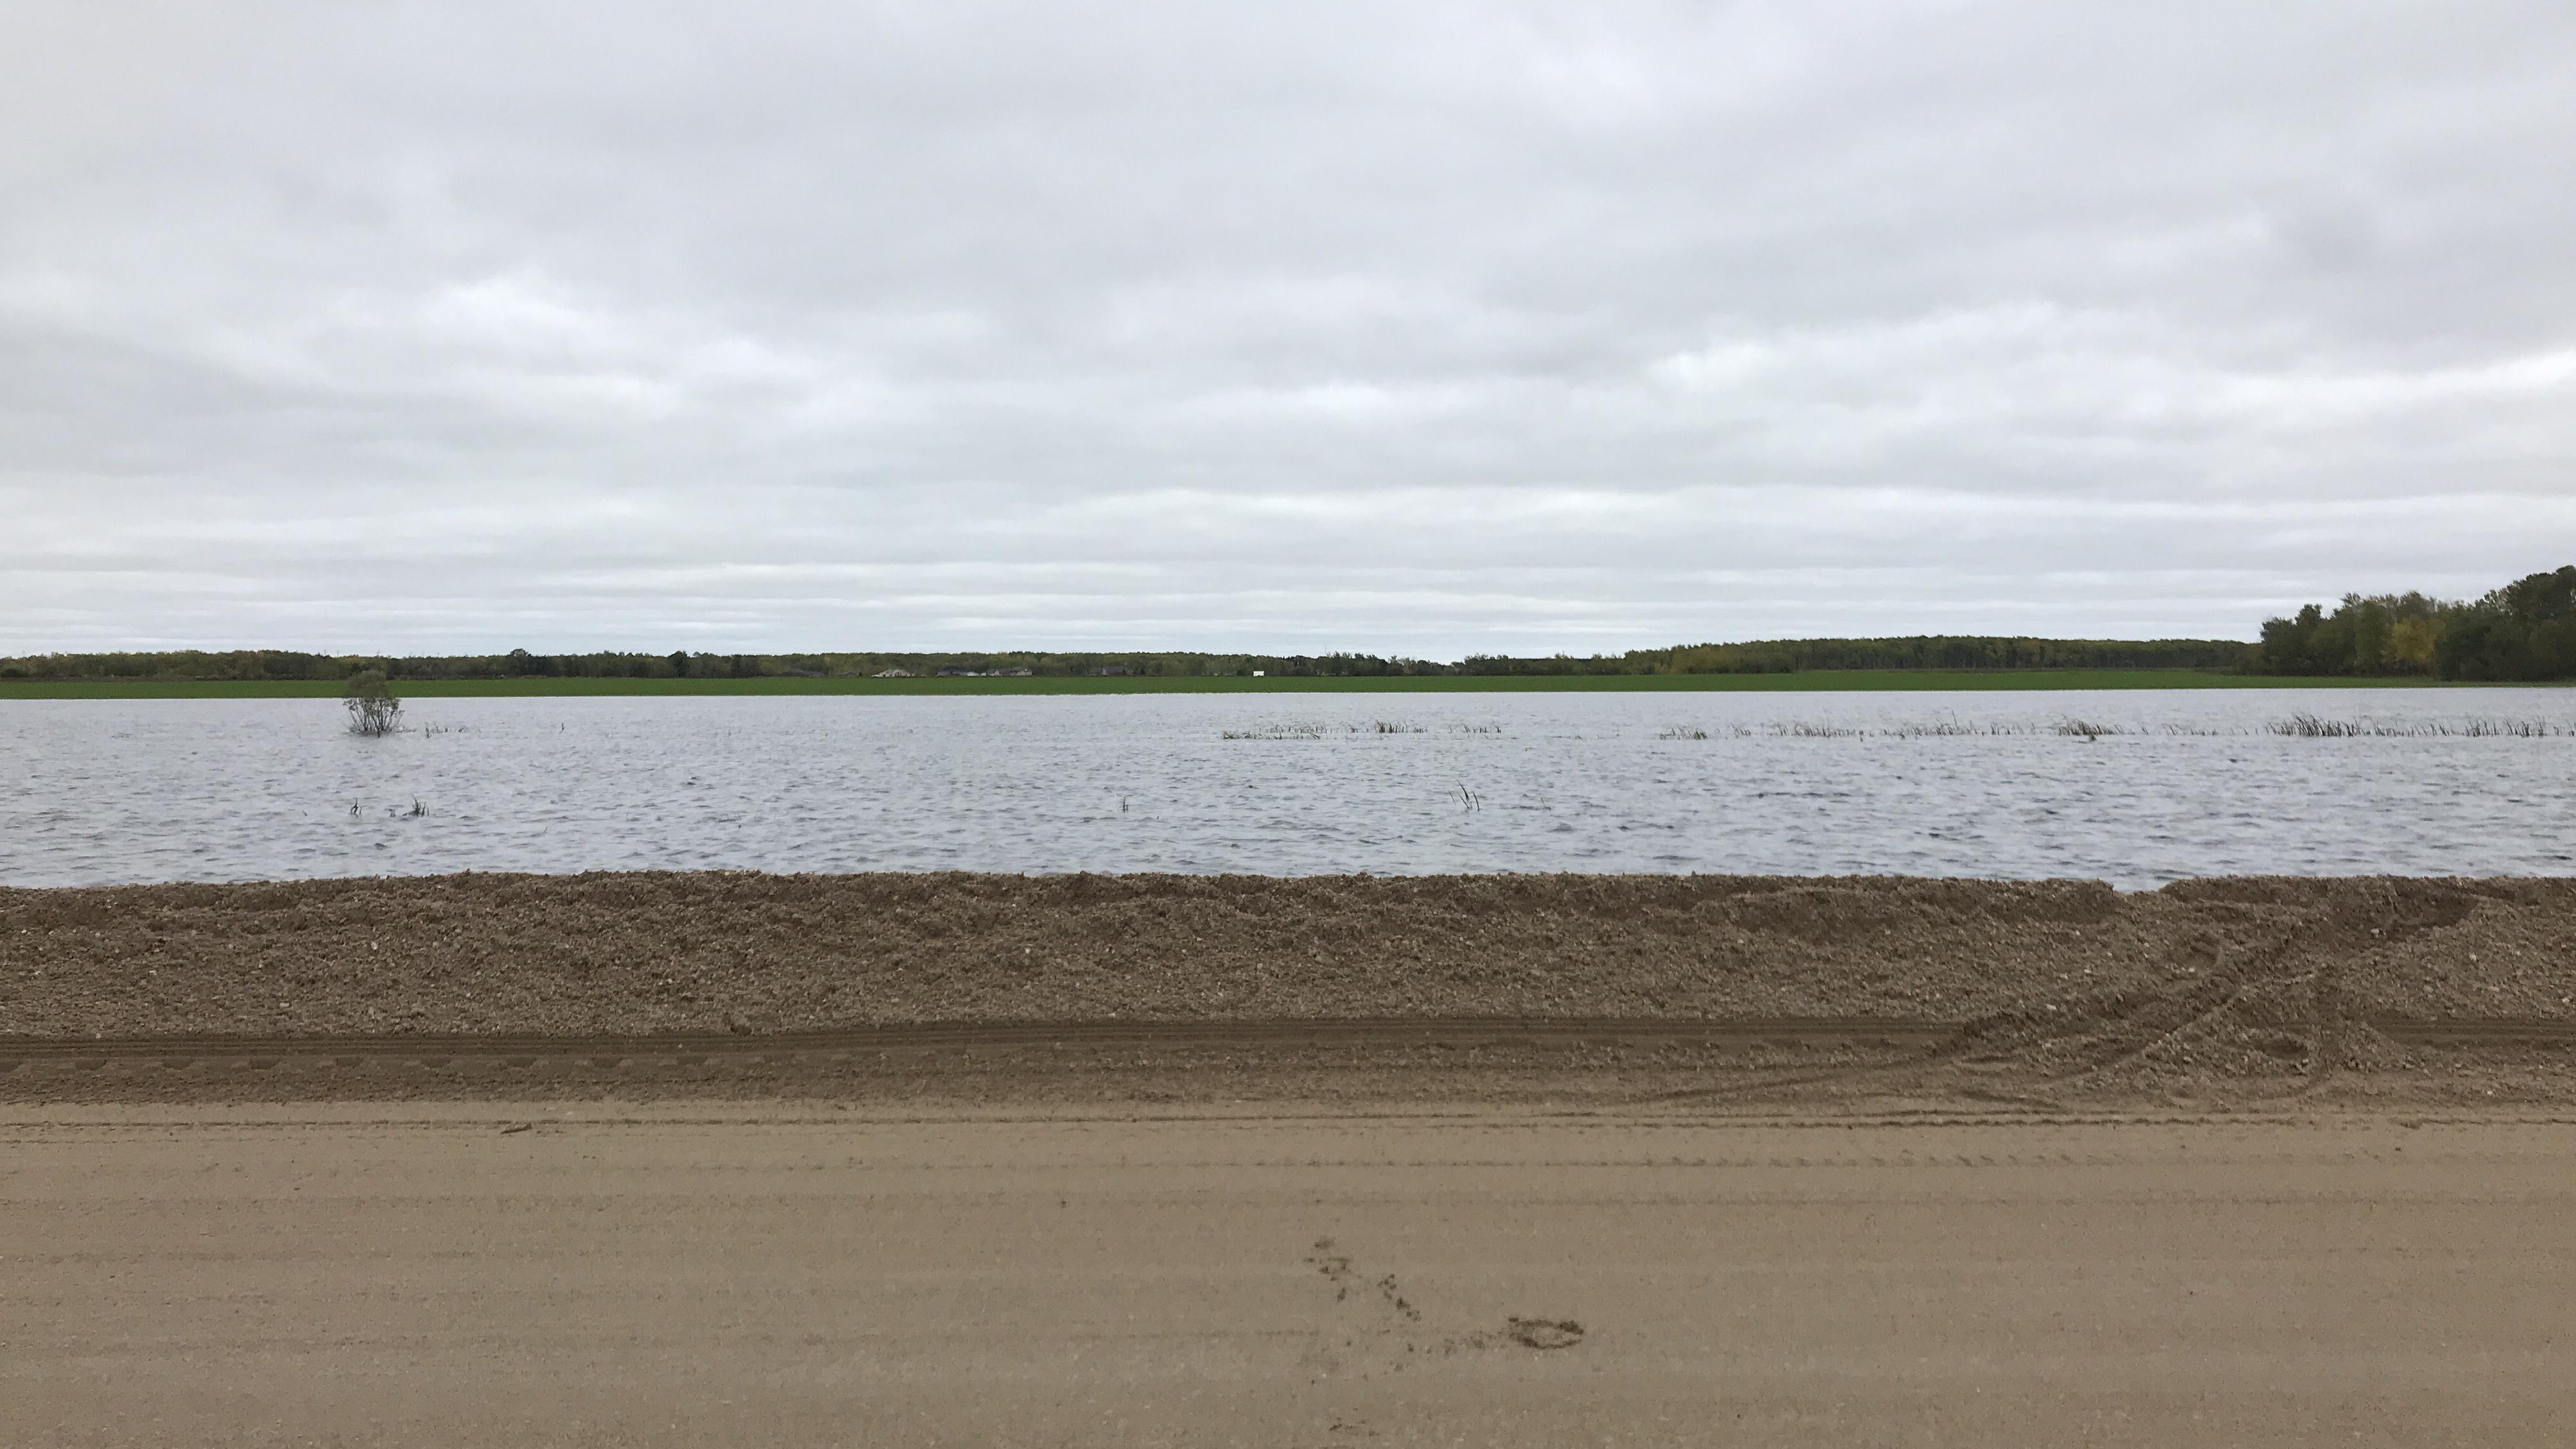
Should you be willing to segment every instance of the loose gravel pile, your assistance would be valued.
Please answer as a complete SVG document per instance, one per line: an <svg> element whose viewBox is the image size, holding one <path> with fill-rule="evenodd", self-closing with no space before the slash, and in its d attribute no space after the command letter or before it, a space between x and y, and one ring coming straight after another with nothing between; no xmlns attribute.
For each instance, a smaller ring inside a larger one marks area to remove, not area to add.
<svg viewBox="0 0 2576 1449"><path fill-rule="evenodd" d="M2028 1054L2083 1036L2080 1023L2237 1021L2258 1053L2265 1024L2368 1018L2576 1020L2576 881L2218 878L2125 895L2099 883L1587 875L1376 877L627 874L484 876L0 891L0 1036L756 1033L923 1021L1246 1020L1392 1016L1733 1018L1895 1017L1971 1023Z"/></svg>

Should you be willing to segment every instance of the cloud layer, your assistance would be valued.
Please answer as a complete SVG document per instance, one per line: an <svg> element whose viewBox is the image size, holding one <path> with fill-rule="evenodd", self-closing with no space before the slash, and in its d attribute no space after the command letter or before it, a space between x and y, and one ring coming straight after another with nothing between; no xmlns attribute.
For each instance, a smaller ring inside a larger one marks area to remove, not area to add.
<svg viewBox="0 0 2576 1449"><path fill-rule="evenodd" d="M83 6L14 11L0 91L0 650L266 644L344 650L1096 646L1536 652L1799 634L1949 632L2247 636L2265 612L2355 588L2465 592L2576 557L2575 10L2551 4L2061 6L2037 4L1469 6Z"/></svg>

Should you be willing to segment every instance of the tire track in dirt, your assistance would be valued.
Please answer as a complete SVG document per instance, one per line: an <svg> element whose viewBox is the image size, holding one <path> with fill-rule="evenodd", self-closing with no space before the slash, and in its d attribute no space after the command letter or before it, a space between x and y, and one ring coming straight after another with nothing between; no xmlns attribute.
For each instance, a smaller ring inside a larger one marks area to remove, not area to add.
<svg viewBox="0 0 2576 1449"><path fill-rule="evenodd" d="M519 1035L409 1035L325 1037L160 1037L48 1039L0 1037L0 1062L90 1057L198 1060L298 1056L447 1057L527 1056L744 1057L883 1051L946 1052L1055 1046L1202 1048L1306 1043L1337 1046L1428 1045L1463 1048L1489 1044L1680 1044L1905 1047L1937 1043L1958 1030L1954 1023L1895 1018L1814 1018L1719 1020L1644 1018L1309 1018L1278 1020L1030 1022L950 1022L771 1034Z"/></svg>
<svg viewBox="0 0 2576 1449"><path fill-rule="evenodd" d="M41 1039L0 1037L0 1099L302 1099L328 1095L483 1098L523 1088L545 1095L742 1095L776 1097L866 1095L889 1086L996 1099L1069 1085L1114 1083L1149 1100L1175 1100L1212 1092L1265 1092L1291 1077L1374 1076L1380 1095L1428 1072L1442 1076L1445 1091L1605 1074L1684 1063L1694 1070L1809 1055L1846 1059L1917 1053L1951 1034L1948 1024L1909 1019L1352 1018L1209 1021L962 1022L771 1034L560 1035L225 1036Z"/></svg>
<svg viewBox="0 0 2576 1449"><path fill-rule="evenodd" d="M1156 1074L1211 1057L1274 1069L1319 1063L1331 1069L1439 1061L1469 1076L1557 1070L1621 1077L1623 1051L1729 1080L1625 1099L1669 1103L1914 1092L2051 1108L2063 1090L2101 1084L2103 1066L2064 1067L2063 1039L2001 1040L1984 1023L1865 1018L1713 1021L1660 1019L1386 1019L1183 1022L953 1023L768 1035L742 1035L0 1038L0 1097L39 1101L59 1096L190 1095L199 1087L230 1097L301 1096L336 1082L363 1097L390 1086L404 1096L475 1096L568 1071L611 1094L620 1089L685 1090L691 1083L760 1087L775 1095L863 1090L873 1075L959 1080L1051 1072L1063 1075ZM2576 1022L2508 1019L2429 1021L2365 1018L2351 1023L2401 1047L2463 1052L2576 1050ZM2167 1002L2154 1041L2222 1015L2246 994L2244 982L2199 985L2180 1024ZM2077 1058L2085 1060L2089 1026L2070 1019ZM2132 1032L2110 1068L2139 1058ZM1783 1058L1820 1057L1817 1067L1783 1069Z"/></svg>
<svg viewBox="0 0 2576 1449"><path fill-rule="evenodd" d="M2278 882L2208 881L2176 888L2200 898L2218 929L2181 932L2164 942L2164 961L2148 980L2101 993L2037 998L1962 1024L1956 1036L1910 1062L1875 1064L1767 1082L1742 1082L1679 1095L1714 1098L1792 1087L1820 1092L1955 1095L2057 1110L2072 1100L2152 1097L2175 1090L2217 1089L2242 1106L2319 1098L2343 1076L2406 1071L2436 1081L2462 1067L2498 1067L2514 1049L2562 1050L2576 1041L2576 1027L2560 1017L2419 1019L2357 1007L2345 977L2397 945L2459 927L2485 897L2477 890L2412 882L2319 882L2315 899L2285 905ZM2532 1083L2544 1092L2565 1088L2544 1079L2565 1074L2552 1063Z"/></svg>

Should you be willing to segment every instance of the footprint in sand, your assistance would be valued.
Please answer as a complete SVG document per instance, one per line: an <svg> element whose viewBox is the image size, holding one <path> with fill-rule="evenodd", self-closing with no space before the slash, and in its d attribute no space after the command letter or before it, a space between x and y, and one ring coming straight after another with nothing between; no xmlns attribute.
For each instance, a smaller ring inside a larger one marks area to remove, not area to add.
<svg viewBox="0 0 2576 1449"><path fill-rule="evenodd" d="M1305 1261L1335 1288L1335 1302L1350 1304L1356 1290L1363 1305L1374 1299L1374 1333L1388 1348L1400 1347L1406 1355L1425 1351L1445 1357L1462 1351L1490 1350L1508 1345L1535 1351L1554 1351L1574 1347L1585 1339L1585 1327L1573 1319L1510 1316L1503 1328L1420 1340L1405 1330L1423 1321L1423 1312L1406 1297L1393 1273L1371 1279L1356 1266L1351 1256L1338 1250L1333 1238L1319 1238Z"/></svg>

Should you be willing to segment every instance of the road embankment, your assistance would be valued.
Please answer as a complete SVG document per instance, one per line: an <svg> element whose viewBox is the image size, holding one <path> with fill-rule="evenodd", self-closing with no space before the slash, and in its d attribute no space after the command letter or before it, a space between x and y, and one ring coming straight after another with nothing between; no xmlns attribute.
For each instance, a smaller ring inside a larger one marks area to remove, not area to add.
<svg viewBox="0 0 2576 1449"><path fill-rule="evenodd" d="M2214 1092L2263 1101L2334 1090L2558 1100L2576 1051L2576 880L2227 878L2125 894L2093 882L1549 875L1392 878L614 873L0 890L0 1096L771 1093L957 1089L977 1098L1080 1081L1169 1097L1266 1089L1478 1092L1478 1080L1544 1093L1825 1093L2072 1102Z"/></svg>

